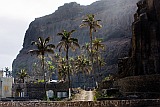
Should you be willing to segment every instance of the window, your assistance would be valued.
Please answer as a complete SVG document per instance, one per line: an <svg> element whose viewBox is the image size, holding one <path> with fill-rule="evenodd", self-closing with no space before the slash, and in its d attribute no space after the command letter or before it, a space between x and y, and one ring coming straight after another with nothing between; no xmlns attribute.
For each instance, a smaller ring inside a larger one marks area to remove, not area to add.
<svg viewBox="0 0 160 107"><path fill-rule="evenodd" d="M4 86L4 91L8 91L8 89L9 91L8 86Z"/></svg>
<svg viewBox="0 0 160 107"><path fill-rule="evenodd" d="M57 92L57 97L60 98L66 98L67 96L67 92Z"/></svg>
<svg viewBox="0 0 160 107"><path fill-rule="evenodd" d="M62 97L65 97L63 98L67 97L67 92L62 92Z"/></svg>

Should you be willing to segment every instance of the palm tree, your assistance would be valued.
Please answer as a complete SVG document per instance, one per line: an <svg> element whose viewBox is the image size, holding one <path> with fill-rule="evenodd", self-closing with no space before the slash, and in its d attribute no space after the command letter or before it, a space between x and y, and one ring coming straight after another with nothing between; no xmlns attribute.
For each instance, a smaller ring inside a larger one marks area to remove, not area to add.
<svg viewBox="0 0 160 107"><path fill-rule="evenodd" d="M83 20L82 21L82 25L81 23L80 27L89 27L89 31L90 41L91 55L92 69L93 67L93 57L92 52L93 54L92 44L92 39L93 41L92 37L93 39L92 35L93 37L93 32L96 32L97 30L97 28L101 28L103 26L99 24L99 21L102 21L100 20L95 20L95 15L94 14L90 14L86 16L88 17Z"/></svg>
<svg viewBox="0 0 160 107"><path fill-rule="evenodd" d="M85 43L82 47L83 52L84 50L85 56L86 54L89 61L90 49L90 44L89 43Z"/></svg>
<svg viewBox="0 0 160 107"><path fill-rule="evenodd" d="M92 69L91 65L89 60L86 59L84 55L80 55L82 56L78 56L75 63L75 68L77 72L78 75L81 71L83 75L84 74L85 77L87 73L90 74L90 72ZM78 78L79 80L79 75Z"/></svg>
<svg viewBox="0 0 160 107"><path fill-rule="evenodd" d="M91 70L91 68L90 61L85 58L84 55L80 55L82 56L78 56L76 60L75 67L76 65L76 70L83 72L85 75L87 71L88 75L89 74Z"/></svg>
<svg viewBox="0 0 160 107"><path fill-rule="evenodd" d="M11 71L9 71L9 67L5 67L5 71L3 72L6 72L6 77L12 76L11 75Z"/></svg>
<svg viewBox="0 0 160 107"><path fill-rule="evenodd" d="M63 48L66 53L67 66L67 70L69 85L68 83L69 87L69 90L71 88L70 77L69 62L69 56L68 58L69 53L69 49L70 47L73 51L74 49L75 51L76 47L80 47L78 43L78 39L74 38L71 37L72 33L76 30L70 30L72 31L68 32L65 30L61 31L63 32L56 34L59 36L61 36L61 39L57 46L57 49L58 47L60 52L62 48Z"/></svg>
<svg viewBox="0 0 160 107"><path fill-rule="evenodd" d="M58 66L58 76L59 80L64 80L65 81L66 80L67 72L67 68L66 59L65 58L61 58L61 56L58 60L57 64Z"/></svg>
<svg viewBox="0 0 160 107"><path fill-rule="evenodd" d="M70 70L73 75L75 72L75 58L74 57L70 57L69 60L69 68L72 70Z"/></svg>
<svg viewBox="0 0 160 107"><path fill-rule="evenodd" d="M106 63L105 62L103 58L99 57L98 56L99 68L101 72L101 68L104 66L105 66Z"/></svg>
<svg viewBox="0 0 160 107"><path fill-rule="evenodd" d="M47 61L46 64L47 64L47 68L48 72L47 73L48 75L47 76L49 79L50 80L52 76L55 72L54 73L55 69L55 65L51 62L53 61Z"/></svg>
<svg viewBox="0 0 160 107"><path fill-rule="evenodd" d="M69 57L69 66L71 74L72 75L76 74L75 73L75 58L73 57Z"/></svg>
<svg viewBox="0 0 160 107"><path fill-rule="evenodd" d="M53 55L54 51L55 45L51 44L48 44L50 40L50 37L46 38L45 41L42 37L38 37L38 42L34 41L32 41L31 45L35 45L37 49L30 50L29 53L40 55L41 57L40 56L42 63L42 68L44 75L44 82L45 80L45 66L44 68L45 62L45 54L48 53L52 53Z"/></svg>
<svg viewBox="0 0 160 107"><path fill-rule="evenodd" d="M29 76L26 71L25 69L20 69L22 70L18 73L17 74L19 78L23 80L23 84L24 82L24 78Z"/></svg>
<svg viewBox="0 0 160 107"><path fill-rule="evenodd" d="M99 62L98 58L100 53L100 49L103 50L104 50L105 45L102 43L102 40L104 39L99 38L95 38L93 41L93 45L92 43L93 47L94 51L95 50L96 55L97 67L99 72Z"/></svg>
<svg viewBox="0 0 160 107"><path fill-rule="evenodd" d="M54 44L49 44L50 38L51 37L47 37L46 39L41 38L43 37L38 37L38 42L36 41L32 41L31 45L35 45L36 47L36 49L30 50L29 49L29 53L33 54L40 55L42 63L41 61L41 64L44 75L44 86L45 96L46 94L46 77L45 79L46 74L44 64L45 66L45 54L48 53L52 53L53 55L55 46Z"/></svg>
<svg viewBox="0 0 160 107"><path fill-rule="evenodd" d="M102 42L103 39L101 38L95 38L93 41L93 45L92 43L93 46L93 50L94 48L97 52L101 49L104 50L104 46L105 46Z"/></svg>

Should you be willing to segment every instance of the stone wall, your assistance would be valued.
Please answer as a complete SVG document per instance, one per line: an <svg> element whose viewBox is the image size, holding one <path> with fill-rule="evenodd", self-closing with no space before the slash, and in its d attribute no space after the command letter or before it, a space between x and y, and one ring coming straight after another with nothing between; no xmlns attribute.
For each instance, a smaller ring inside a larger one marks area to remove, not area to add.
<svg viewBox="0 0 160 107"><path fill-rule="evenodd" d="M98 101L92 101L94 102L90 101L91 102L87 101L83 101L71 102L40 102L36 101L32 102L0 102L0 107L159 107L160 105L160 99L154 99L150 100L114 100Z"/></svg>
<svg viewBox="0 0 160 107"><path fill-rule="evenodd" d="M133 76L120 79L114 83L114 87L118 87L124 96L132 95L136 95L139 98L160 98L160 75L147 75L143 76Z"/></svg>

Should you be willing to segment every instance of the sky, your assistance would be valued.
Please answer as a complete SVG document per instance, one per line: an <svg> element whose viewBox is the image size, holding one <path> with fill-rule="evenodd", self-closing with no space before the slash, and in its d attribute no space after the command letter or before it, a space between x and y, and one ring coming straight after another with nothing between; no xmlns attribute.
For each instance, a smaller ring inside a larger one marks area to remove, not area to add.
<svg viewBox="0 0 160 107"><path fill-rule="evenodd" d="M64 3L75 2L76 2L82 5L88 5L98 0L0 0L0 70L4 69L5 67L9 67L11 71L12 67L12 63L14 59L15 59L19 52L22 48L24 36L26 31L28 28L30 23L36 18L44 16L49 14L54 13L54 11L58 9L58 7L64 5Z"/></svg>

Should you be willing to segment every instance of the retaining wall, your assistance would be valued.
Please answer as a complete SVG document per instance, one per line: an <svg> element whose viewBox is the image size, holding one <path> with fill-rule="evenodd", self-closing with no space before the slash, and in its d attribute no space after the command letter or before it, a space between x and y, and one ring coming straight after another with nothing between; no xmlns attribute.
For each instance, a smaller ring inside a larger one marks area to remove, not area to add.
<svg viewBox="0 0 160 107"><path fill-rule="evenodd" d="M0 102L0 107L160 107L160 99L138 99L134 100L114 100L98 101L84 101L68 102L46 102L30 101L30 102L28 101L24 102L26 101L20 102Z"/></svg>
<svg viewBox="0 0 160 107"><path fill-rule="evenodd" d="M155 99L159 99L160 97L160 75L156 74L157 75L149 75L133 76L120 79L119 80L114 82L114 87L118 87L120 91L124 96L133 95L137 95L139 99L140 98Z"/></svg>

